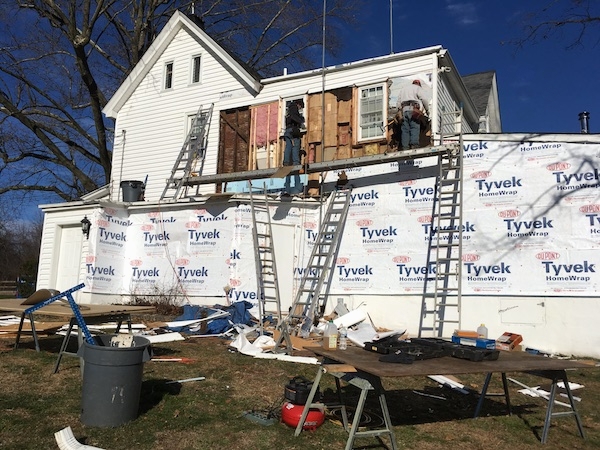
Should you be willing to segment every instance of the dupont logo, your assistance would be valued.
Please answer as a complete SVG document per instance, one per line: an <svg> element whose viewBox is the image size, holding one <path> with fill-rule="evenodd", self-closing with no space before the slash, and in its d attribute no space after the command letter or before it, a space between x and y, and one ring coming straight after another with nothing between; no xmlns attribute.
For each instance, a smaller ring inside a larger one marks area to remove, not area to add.
<svg viewBox="0 0 600 450"><path fill-rule="evenodd" d="M409 256L405 255L398 255L400 256L396 256L393 258L393 262L398 263L407 263L411 261L411 259Z"/></svg>
<svg viewBox="0 0 600 450"><path fill-rule="evenodd" d="M345 265L349 263L350 262L350 258L346 257L338 257L336 261L336 264L339 265Z"/></svg>
<svg viewBox="0 0 600 450"><path fill-rule="evenodd" d="M501 218L513 218L517 217L521 214L520 211L512 209L511 210L507 210L501 211L498 212L498 216Z"/></svg>
<svg viewBox="0 0 600 450"><path fill-rule="evenodd" d="M373 224L373 221L369 219L363 219L356 221L356 225L360 227L367 227Z"/></svg>
<svg viewBox="0 0 600 450"><path fill-rule="evenodd" d="M102 219L100 219L96 221L96 223L98 227L102 227L106 228L110 226L110 222L106 220Z"/></svg>
<svg viewBox="0 0 600 450"><path fill-rule="evenodd" d="M535 255L536 259L540 260L544 260L548 261L549 260L554 260L559 258L560 254L556 252L546 251L544 252L540 252Z"/></svg>
<svg viewBox="0 0 600 450"><path fill-rule="evenodd" d="M194 213L194 214L198 215L202 215L206 213L208 211L205 209L198 209L193 211Z"/></svg>
<svg viewBox="0 0 600 450"><path fill-rule="evenodd" d="M140 226L140 229L145 232L152 231L154 228L154 226L149 224L145 224L145 225Z"/></svg>
<svg viewBox="0 0 600 450"><path fill-rule="evenodd" d="M188 265L190 261L188 259L184 258L179 258L175 260L175 265L180 266L184 266Z"/></svg>
<svg viewBox="0 0 600 450"><path fill-rule="evenodd" d="M200 223L195 221L191 221L193 222L186 222L185 226L186 226L187 229L196 229L200 227Z"/></svg>
<svg viewBox="0 0 600 450"><path fill-rule="evenodd" d="M430 215L425 215L417 218L417 222L420 223L431 223L432 221L432 216Z"/></svg>
<svg viewBox="0 0 600 450"><path fill-rule="evenodd" d="M580 207L579 210L580 212L585 213L596 213L600 212L600 205L596 204L591 204L593 205L585 205Z"/></svg>
<svg viewBox="0 0 600 450"><path fill-rule="evenodd" d="M491 172L489 171L477 171L479 172L472 173L470 176L470 178L475 179L484 179L489 177L490 175L491 177Z"/></svg>
<svg viewBox="0 0 600 450"><path fill-rule="evenodd" d="M104 212L108 215L114 216L117 212L115 209L111 208L104 208Z"/></svg>
<svg viewBox="0 0 600 450"><path fill-rule="evenodd" d="M546 168L549 171L565 170L570 168L571 164L567 162L558 162L547 165Z"/></svg>
<svg viewBox="0 0 600 450"><path fill-rule="evenodd" d="M403 186L408 186L416 184L416 180L408 180L404 181L398 182L398 185Z"/></svg>
<svg viewBox="0 0 600 450"><path fill-rule="evenodd" d="M239 287L241 285L241 281L238 279L230 279L229 282L229 286L233 288L234 287Z"/></svg>
<svg viewBox="0 0 600 450"><path fill-rule="evenodd" d="M155 212L151 212L147 213L147 217L151 218L155 218L160 217L160 213L156 211Z"/></svg>
<svg viewBox="0 0 600 450"><path fill-rule="evenodd" d="M91 264L95 262L96 258L95 256L91 255L90 255L86 257L85 261L87 264Z"/></svg>
<svg viewBox="0 0 600 450"><path fill-rule="evenodd" d="M476 254L465 254L463 255L462 256L462 261L465 262L474 262L479 260L480 258L480 256Z"/></svg>
<svg viewBox="0 0 600 450"><path fill-rule="evenodd" d="M317 224L314 222L303 222L305 223L303 225L305 229L315 229L317 228Z"/></svg>
<svg viewBox="0 0 600 450"><path fill-rule="evenodd" d="M143 261L139 259L134 259L136 260L130 260L130 265L133 267L139 267L143 265Z"/></svg>

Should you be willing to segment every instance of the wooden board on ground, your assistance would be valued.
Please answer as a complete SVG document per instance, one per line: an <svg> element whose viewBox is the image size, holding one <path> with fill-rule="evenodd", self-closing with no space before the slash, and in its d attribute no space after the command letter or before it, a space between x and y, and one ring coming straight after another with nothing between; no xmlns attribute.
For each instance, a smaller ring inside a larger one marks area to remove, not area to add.
<svg viewBox="0 0 600 450"><path fill-rule="evenodd" d="M310 338L306 339L296 336L290 336L291 343L293 348L299 350L303 350L307 347L313 347L320 344L322 338ZM273 340L278 341L280 334L279 330L273 330Z"/></svg>
<svg viewBox="0 0 600 450"><path fill-rule="evenodd" d="M34 322L36 331L38 333L49 333L54 332L66 324L62 322ZM15 336L18 331L19 324L14 324L0 327L0 335L10 335L14 334ZM32 333L31 325L29 321L24 321L21 333Z"/></svg>

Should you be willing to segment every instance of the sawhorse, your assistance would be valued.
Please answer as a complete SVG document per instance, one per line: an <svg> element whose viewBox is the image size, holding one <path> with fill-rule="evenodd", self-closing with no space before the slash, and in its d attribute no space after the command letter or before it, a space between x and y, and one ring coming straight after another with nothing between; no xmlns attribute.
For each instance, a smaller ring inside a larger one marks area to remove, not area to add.
<svg viewBox="0 0 600 450"><path fill-rule="evenodd" d="M349 436L344 450L352 450L355 437L376 437L384 435L388 436L393 450L398 449L385 396L385 391L379 377L356 369L346 364L340 364L335 361L324 358L315 378L300 419L295 431L295 437L301 433L323 374L328 373L335 377L337 393L341 405L343 425ZM384 422L384 427L376 429L357 431L369 391L374 391L378 398ZM348 429L348 421L346 408L342 396L340 379L360 389L360 393L351 426Z"/></svg>
<svg viewBox="0 0 600 450"><path fill-rule="evenodd" d="M525 373L551 380L551 389L549 397L541 396L548 401L544 424L541 439L542 444L546 444L552 417L571 416L575 417L576 422L580 436L585 440L585 434L583 428L582 422L576 407L574 398L568 383L567 375L565 370L541 370L537 371L525 371ZM507 405L509 416L512 412L511 411L510 399L508 390L506 374L501 372L504 393L497 394L488 394L487 391L491 379L492 373L487 374L485 380L476 409L474 417L478 417L484 400L486 396L504 396ZM558 385L561 381L563 383L569 402L570 411L553 412L553 408L555 404Z"/></svg>

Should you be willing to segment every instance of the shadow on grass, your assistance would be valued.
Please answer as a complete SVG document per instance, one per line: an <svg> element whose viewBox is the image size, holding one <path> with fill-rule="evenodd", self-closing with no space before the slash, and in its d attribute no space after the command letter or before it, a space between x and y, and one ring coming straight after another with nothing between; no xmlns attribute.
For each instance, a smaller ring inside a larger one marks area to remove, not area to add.
<svg viewBox="0 0 600 450"><path fill-rule="evenodd" d="M139 409L139 415L143 415L161 403L164 397L168 395L179 395L181 388L181 383L168 383L174 380L158 379L155 378L142 381Z"/></svg>
<svg viewBox="0 0 600 450"><path fill-rule="evenodd" d="M417 390L405 389L387 390L385 395L393 426L446 422L469 419L473 419L479 398L477 393L464 394L448 389L442 389L430 386L425 386ZM364 417L361 417L361 425L369 426L368 422L372 422L376 427L382 421L379 400L371 391L366 400ZM480 413L480 417L498 416L507 416L509 411L503 399L493 400L487 397L483 403ZM342 388L344 401L351 413L356 405L360 391L352 386L346 386ZM516 405L511 403L512 415L520 417L539 411L540 405L536 403L529 403ZM330 402L337 403L337 398L332 390L326 390L322 399L326 404ZM531 426L533 432L535 427Z"/></svg>

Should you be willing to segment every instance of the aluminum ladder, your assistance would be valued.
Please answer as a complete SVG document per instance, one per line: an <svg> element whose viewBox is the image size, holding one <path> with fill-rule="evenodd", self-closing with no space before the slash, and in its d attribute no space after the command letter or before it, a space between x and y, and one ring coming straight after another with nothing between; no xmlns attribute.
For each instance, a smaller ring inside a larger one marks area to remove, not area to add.
<svg viewBox="0 0 600 450"><path fill-rule="evenodd" d="M206 152L207 138L214 105L212 103L209 108L204 109L201 105L192 121L189 132L174 165L169 178L159 200L170 199L176 200L181 197L182 191L186 196L188 187L186 181L194 171L194 176L199 176L202 172Z"/></svg>
<svg viewBox="0 0 600 450"><path fill-rule="evenodd" d="M351 200L351 189L340 189L332 192L327 209L323 217L309 260L302 277L289 313L278 328L280 333L276 342L275 351L279 351L284 340L288 353L292 352L291 336L293 332L307 338L314 321L324 314L336 260Z"/></svg>
<svg viewBox="0 0 600 450"><path fill-rule="evenodd" d="M462 110L444 113L442 125L441 144L449 144L446 151L438 156L438 172L432 210L432 221L428 235L429 241L425 281L419 330L419 336L449 337L456 328L461 329L462 248L464 226L463 221L463 171ZM453 327L445 327L446 323Z"/></svg>
<svg viewBox="0 0 600 450"><path fill-rule="evenodd" d="M252 231L254 247L256 278L257 282L260 325L260 334L263 334L264 322L272 316L278 326L282 319L279 285L273 239L269 198L265 185L263 191L264 196L260 202L255 201L252 183L248 181L250 196L250 203L252 219Z"/></svg>

